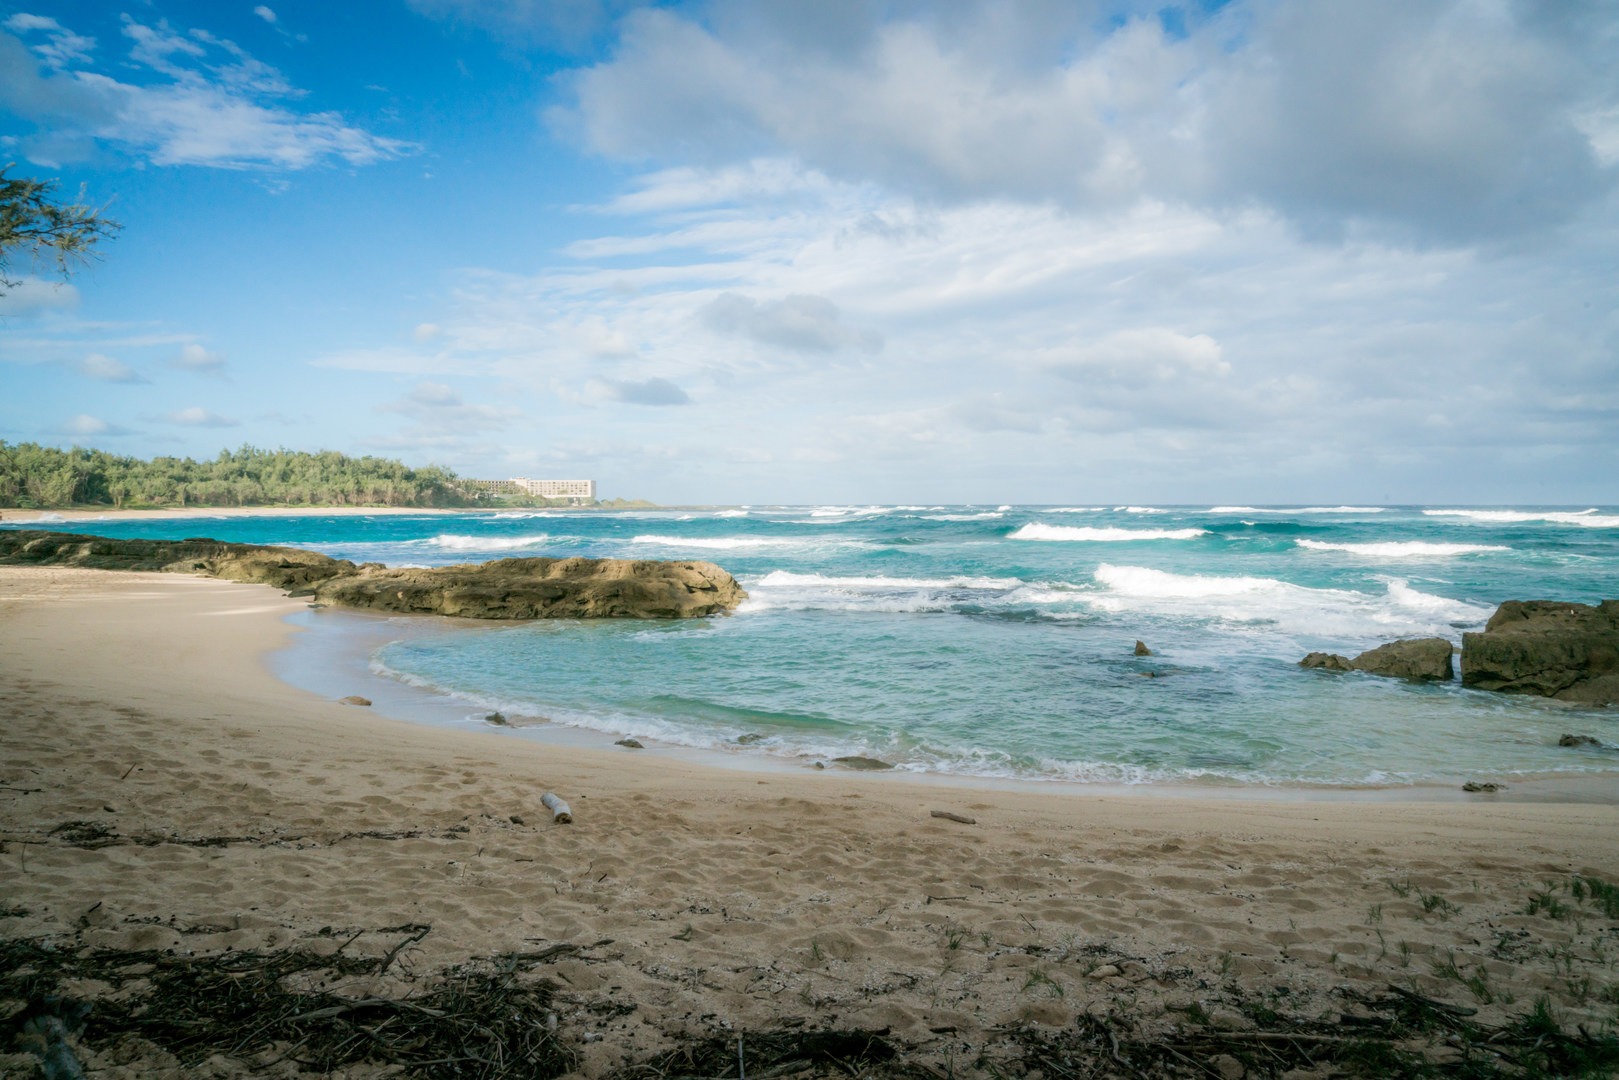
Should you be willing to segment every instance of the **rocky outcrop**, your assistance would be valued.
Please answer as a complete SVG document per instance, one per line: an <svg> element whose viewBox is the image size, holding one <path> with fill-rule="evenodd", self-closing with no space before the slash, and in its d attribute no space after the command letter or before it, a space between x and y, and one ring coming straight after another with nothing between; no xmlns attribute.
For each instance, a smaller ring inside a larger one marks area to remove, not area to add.
<svg viewBox="0 0 1619 1080"><path fill-rule="evenodd" d="M1409 639L1387 643L1350 658L1338 654L1312 652L1299 662L1301 667L1340 671L1358 670L1377 675L1422 680L1451 680L1454 675L1452 660L1453 646L1447 639L1435 638Z"/></svg>
<svg viewBox="0 0 1619 1080"><path fill-rule="evenodd" d="M1452 658L1454 647L1450 641L1439 637L1392 641L1357 655L1350 662L1353 669L1379 675L1409 679L1447 681L1454 677Z"/></svg>
<svg viewBox="0 0 1619 1080"><path fill-rule="evenodd" d="M1619 600L1605 600L1598 606L1550 601L1509 601L1501 605L1481 633L1464 633L1461 668L1463 685L1477 689L1537 695L1582 704L1619 704Z"/></svg>
<svg viewBox="0 0 1619 1080"><path fill-rule="evenodd" d="M195 573L237 581L267 583L322 605L483 619L520 620L543 618L688 618L732 611L747 595L730 575L713 563L571 558L524 558L428 569L389 569L378 564L359 565L300 549L225 543L207 539L174 541L110 539L85 535L18 530L0 532L0 563L80 566L109 569Z"/></svg>
<svg viewBox="0 0 1619 1080"><path fill-rule="evenodd" d="M113 539L88 535L29 530L0 530L0 563L73 566L100 569L200 573L235 581L269 584L282 589L296 590L333 577L360 572L356 564L301 549L229 543L203 538L181 540Z"/></svg>

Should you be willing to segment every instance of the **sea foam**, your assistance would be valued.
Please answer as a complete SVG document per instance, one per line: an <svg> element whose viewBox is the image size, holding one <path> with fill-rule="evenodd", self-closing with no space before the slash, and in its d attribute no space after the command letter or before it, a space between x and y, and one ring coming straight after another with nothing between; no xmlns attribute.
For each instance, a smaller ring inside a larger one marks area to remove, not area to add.
<svg viewBox="0 0 1619 1080"><path fill-rule="evenodd" d="M1379 558L1434 558L1478 553L1510 551L1509 546L1497 545L1412 541L1396 541L1369 543L1333 543L1304 539L1295 541L1300 548L1315 551L1332 551Z"/></svg>
<svg viewBox="0 0 1619 1080"><path fill-rule="evenodd" d="M536 546L552 541L549 534L542 533L516 537L480 536L455 534L440 534L422 541L405 541L406 544L420 544L453 551L501 551L518 550Z"/></svg>
<svg viewBox="0 0 1619 1080"><path fill-rule="evenodd" d="M1455 517L1486 524L1509 524L1542 522L1591 528L1619 528L1619 515L1603 515L1595 507L1579 512L1446 509L1430 509L1422 511L1423 515L1437 517Z"/></svg>
<svg viewBox="0 0 1619 1080"><path fill-rule="evenodd" d="M1087 542L1118 542L1160 540L1185 540L1207 535L1208 530L1197 528L1171 529L1129 529L1113 527L1088 527L1056 526L1030 522L1010 534L1007 538L1015 540Z"/></svg>
<svg viewBox="0 0 1619 1080"><path fill-rule="evenodd" d="M736 537L685 537L651 534L642 534L632 538L631 543L657 545L666 547L729 550L764 547L783 547L802 546L804 541L796 539L740 536Z"/></svg>

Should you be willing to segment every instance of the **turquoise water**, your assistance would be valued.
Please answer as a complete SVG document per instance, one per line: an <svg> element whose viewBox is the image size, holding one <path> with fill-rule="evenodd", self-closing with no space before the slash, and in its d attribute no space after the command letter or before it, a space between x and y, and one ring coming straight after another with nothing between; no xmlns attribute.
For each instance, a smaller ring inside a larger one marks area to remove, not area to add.
<svg viewBox="0 0 1619 1080"><path fill-rule="evenodd" d="M1557 703L1296 667L1312 649L1352 654L1393 638L1479 630L1499 601L1515 597L1597 601L1619 595L1619 512L1611 508L1497 509L1374 507L1012 507L860 506L612 513L524 511L438 516L223 518L160 522L83 522L72 527L113 536L190 536L303 546L353 560L429 566L526 554L711 559L737 575L751 597L734 616L679 623L541 623L415 632L375 653L375 670L463 701L470 715L498 709L519 725L567 724L651 741L806 762L859 753L917 771L1055 780L1236 785L1394 785L1619 770L1619 752L1557 748L1558 734L1574 730L1619 745L1619 710L1572 709ZM1156 655L1133 656L1138 638Z"/></svg>

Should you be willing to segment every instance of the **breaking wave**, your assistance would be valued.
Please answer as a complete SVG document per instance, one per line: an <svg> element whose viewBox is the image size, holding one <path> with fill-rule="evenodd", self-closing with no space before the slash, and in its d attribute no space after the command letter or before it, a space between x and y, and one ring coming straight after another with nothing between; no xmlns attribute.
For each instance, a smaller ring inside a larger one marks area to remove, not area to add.
<svg viewBox="0 0 1619 1080"><path fill-rule="evenodd" d="M1412 541L1364 543L1333 543L1304 539L1295 542L1301 548L1316 551L1333 551L1379 558L1432 558L1491 552L1511 551L1510 547L1498 545Z"/></svg>
<svg viewBox="0 0 1619 1080"><path fill-rule="evenodd" d="M1008 538L1016 540L1089 542L1119 542L1157 540L1182 540L1191 539L1208 534L1208 530L1200 528L1168 529L1129 529L1113 527L1086 527L1054 526L1030 522L1010 534Z"/></svg>

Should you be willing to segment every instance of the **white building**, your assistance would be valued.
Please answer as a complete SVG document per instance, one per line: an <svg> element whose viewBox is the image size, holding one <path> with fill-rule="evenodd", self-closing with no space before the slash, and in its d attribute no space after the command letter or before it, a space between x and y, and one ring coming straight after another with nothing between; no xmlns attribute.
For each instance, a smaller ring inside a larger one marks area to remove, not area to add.
<svg viewBox="0 0 1619 1080"><path fill-rule="evenodd" d="M540 480L518 477L506 480L472 480L473 485L494 495L522 495L550 499L561 499L594 500L596 496L595 480Z"/></svg>

